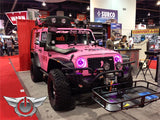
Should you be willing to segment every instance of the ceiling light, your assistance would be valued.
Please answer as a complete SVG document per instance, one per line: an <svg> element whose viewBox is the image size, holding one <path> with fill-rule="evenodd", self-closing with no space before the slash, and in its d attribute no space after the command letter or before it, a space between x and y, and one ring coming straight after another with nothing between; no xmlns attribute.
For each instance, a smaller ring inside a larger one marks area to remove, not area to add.
<svg viewBox="0 0 160 120"><path fill-rule="evenodd" d="M72 17L72 15L73 14L69 13L69 17Z"/></svg>
<svg viewBox="0 0 160 120"><path fill-rule="evenodd" d="M148 16L150 16L151 15L149 11Z"/></svg>
<svg viewBox="0 0 160 120"><path fill-rule="evenodd" d="M90 10L90 6L87 6L87 10L89 11Z"/></svg>
<svg viewBox="0 0 160 120"><path fill-rule="evenodd" d="M145 19L143 19L142 22L145 22Z"/></svg>
<svg viewBox="0 0 160 120"><path fill-rule="evenodd" d="M156 4L157 5L159 6L160 4L160 0L158 0Z"/></svg>
<svg viewBox="0 0 160 120"><path fill-rule="evenodd" d="M43 1L42 6L46 6L46 3L44 2Z"/></svg>

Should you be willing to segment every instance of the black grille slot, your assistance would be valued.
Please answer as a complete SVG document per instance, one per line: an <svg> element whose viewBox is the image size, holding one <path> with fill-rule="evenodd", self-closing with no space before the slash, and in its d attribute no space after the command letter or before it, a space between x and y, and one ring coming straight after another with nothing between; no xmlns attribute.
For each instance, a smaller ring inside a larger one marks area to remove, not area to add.
<svg viewBox="0 0 160 120"><path fill-rule="evenodd" d="M88 58L88 67L93 69L94 70L98 69L96 68L101 68L102 67L102 63L105 64L106 62L110 64L110 69L108 70L114 70L114 61L113 57L103 57L99 58ZM90 72L90 71L89 70L89 72Z"/></svg>

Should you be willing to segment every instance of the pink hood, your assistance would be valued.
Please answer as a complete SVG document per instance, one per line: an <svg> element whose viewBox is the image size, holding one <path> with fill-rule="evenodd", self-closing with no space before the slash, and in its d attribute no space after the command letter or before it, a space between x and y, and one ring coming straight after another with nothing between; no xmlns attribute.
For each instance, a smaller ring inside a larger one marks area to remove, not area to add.
<svg viewBox="0 0 160 120"><path fill-rule="evenodd" d="M56 45L56 47L64 49L73 48L73 46L76 50L77 48L77 52L70 53L69 56L72 54L74 54L74 58L80 57L83 56L89 56L98 55L102 55L102 57L106 54L108 54L109 57L109 53L112 57L113 54L120 54L118 52L104 48L103 47L87 45L81 44L77 44L79 45L72 45L68 47L68 45Z"/></svg>

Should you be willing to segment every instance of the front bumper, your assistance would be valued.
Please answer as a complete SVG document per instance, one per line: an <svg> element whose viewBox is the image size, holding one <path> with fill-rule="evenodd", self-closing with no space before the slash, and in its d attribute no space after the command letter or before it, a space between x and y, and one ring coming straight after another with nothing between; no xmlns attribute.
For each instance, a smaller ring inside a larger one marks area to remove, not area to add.
<svg viewBox="0 0 160 120"><path fill-rule="evenodd" d="M107 71L103 69L105 68L98 68L95 70L94 70L90 68L62 68L62 70L65 74L68 81L75 87L83 86L85 88L91 88L96 87L100 85L105 85L107 80L106 79L114 81L114 83L119 83L126 82L130 77L132 80L131 74L131 70L128 69L128 70L127 74L123 67L121 70L109 70ZM83 75L83 71L87 71L86 70L90 71L91 74L89 76L85 76ZM123 66L128 65L134 62L127 62L122 64Z"/></svg>

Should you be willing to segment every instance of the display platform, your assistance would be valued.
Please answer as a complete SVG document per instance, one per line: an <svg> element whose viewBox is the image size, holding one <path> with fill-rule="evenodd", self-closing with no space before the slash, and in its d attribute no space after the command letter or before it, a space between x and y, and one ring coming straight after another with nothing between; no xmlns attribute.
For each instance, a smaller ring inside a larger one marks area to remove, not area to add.
<svg viewBox="0 0 160 120"><path fill-rule="evenodd" d="M127 110L116 112L110 113L112 112L108 112L97 104L90 104L91 99L88 99L88 104L83 104L83 102L80 104L76 106L76 109L66 112L55 112L51 107L48 98L47 98L43 104L39 107L38 107L36 114L39 120L86 120L107 120L105 119L113 120L117 119L117 120L121 119L128 120L142 120L142 118L145 120L152 120L150 119L158 120L160 117L160 111L159 107L160 103L160 100L159 100L148 105L142 108L135 108ZM14 72L15 76L18 75L18 78L16 79L19 79L21 84L23 87L26 94L26 96L35 97L33 98L38 98L49 95L48 94L47 91L47 86L45 82L33 83L30 76L30 71L18 72L17 71L19 70L18 67L19 66L16 61L18 61L18 57L15 57L13 60L11 57L11 64L15 71L12 70L12 72ZM157 84L151 79L150 75L147 74L146 77L147 77L147 81ZM85 97L90 95L82 95L77 97L80 99L84 99L85 101ZM151 69L151 72L155 75L156 70ZM8 89L7 84L4 84L3 87L7 89ZM140 73L139 79L143 79L142 73L141 75ZM11 112L15 112L13 108L10 108L14 111ZM10 80L5 80L6 82ZM6 67L5 65L4 63L4 67ZM10 91L9 94L11 94L12 95ZM10 69L12 68L7 68Z"/></svg>
<svg viewBox="0 0 160 120"><path fill-rule="evenodd" d="M19 71L19 61L18 56L2 56L4 57L0 57L0 120L33 120L38 120L37 116L35 114L32 116L31 116L28 118L21 116L17 115L13 107L9 105L4 97L18 98L20 97L27 96L22 86L20 81L19 80L15 71ZM14 106L15 102L15 100L13 103Z"/></svg>
<svg viewBox="0 0 160 120"><path fill-rule="evenodd" d="M37 115L40 120L54 120L75 120L73 119L80 120L87 120L85 119L92 120L103 120L107 119L111 120L115 120L115 118L119 120L119 119L130 120L142 120L142 118L146 120L155 119L155 120L160 118L160 110L158 105L160 104L160 100L152 103L149 105L142 108L136 108L128 110L125 110L117 112L112 113L108 112L97 104L96 103L91 105L87 104L78 105L74 110L66 112L55 112L51 107L48 98L47 98L43 104L42 106L38 107ZM48 95L47 90L47 86L45 82L33 83L30 77L30 71L26 71L24 72L18 72L18 76L21 81L23 84L27 96L31 96L37 98L41 97L46 96ZM154 83L154 81L149 77L151 76L147 75L149 81ZM139 79L143 78L143 77L140 73ZM153 74L155 73L155 70L152 70ZM83 96L79 96L79 98L85 97Z"/></svg>

